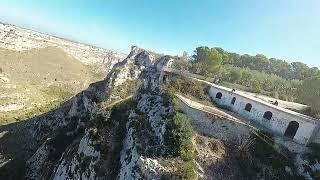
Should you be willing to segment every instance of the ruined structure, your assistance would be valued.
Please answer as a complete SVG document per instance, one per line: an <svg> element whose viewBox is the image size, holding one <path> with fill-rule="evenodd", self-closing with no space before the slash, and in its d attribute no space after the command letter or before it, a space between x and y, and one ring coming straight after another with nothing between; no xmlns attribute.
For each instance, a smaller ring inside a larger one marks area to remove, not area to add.
<svg viewBox="0 0 320 180"><path fill-rule="evenodd" d="M303 145L307 145L311 143L320 143L320 121L317 119L292 111L264 101L249 95L243 92L220 86L209 82L210 86L209 94L213 101L219 105L229 109L232 111L237 113L241 116L249 120L251 124L266 130L275 135L284 137L287 139L291 139L295 142Z"/></svg>

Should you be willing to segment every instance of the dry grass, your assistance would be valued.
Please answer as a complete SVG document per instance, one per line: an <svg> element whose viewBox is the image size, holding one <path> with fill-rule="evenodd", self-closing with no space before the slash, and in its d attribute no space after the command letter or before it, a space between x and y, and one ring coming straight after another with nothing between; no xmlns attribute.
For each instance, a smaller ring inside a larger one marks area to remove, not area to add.
<svg viewBox="0 0 320 180"><path fill-rule="evenodd" d="M86 88L87 88L90 83L104 79L105 74L101 69L82 64L81 62L65 53L63 50L55 47L48 47L41 49L34 49L20 52L3 49L0 49L0 66L4 74L11 80L8 84L0 83L0 106L4 107L14 104L24 105L23 108L8 112L0 111L0 124L7 124L13 122L15 118L31 112L36 108L46 107L53 102L60 102L64 99L68 98Z"/></svg>

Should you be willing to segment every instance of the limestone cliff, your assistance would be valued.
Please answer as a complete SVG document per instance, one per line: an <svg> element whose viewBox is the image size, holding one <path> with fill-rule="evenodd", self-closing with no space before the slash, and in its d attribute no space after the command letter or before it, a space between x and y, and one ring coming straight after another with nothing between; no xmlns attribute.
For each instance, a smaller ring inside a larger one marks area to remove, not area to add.
<svg viewBox="0 0 320 180"><path fill-rule="evenodd" d="M139 169L149 173L143 175L152 177L158 174L157 170L164 169L154 160L143 156L139 149L137 141L143 141L143 139L137 137L137 129L132 127L141 116L137 113L144 113L147 119L143 119L144 123L148 123L150 127L150 138L161 145L165 128L163 118L171 111L169 106L164 106L161 94L161 88L159 85L159 77L162 67L166 65L170 62L170 56L162 56L133 46L131 52L127 58L115 65L104 80L90 85L88 89L78 94L52 111L25 121L23 125L26 136L23 137L24 146L28 148L26 152L21 154L19 161L25 161L25 177L28 179L80 179L92 179L108 177L117 177L120 179L126 179L129 177L143 176L139 173L127 174L138 170ZM124 99L118 94L117 90L126 91L126 87L128 92L135 88L139 88L139 90L133 94L128 93L128 96L134 95L132 105L121 110L116 108L109 111L102 107ZM142 82L133 84L141 87L127 87L127 83L132 81ZM118 116L115 111L121 111L123 116L121 120ZM111 159L118 165L115 167L107 161ZM7 166L14 166L15 161L11 161ZM113 159L113 156L118 156L118 159ZM104 170L98 167L101 166L106 168ZM109 117L104 114L109 112ZM143 146L147 145L145 141Z"/></svg>

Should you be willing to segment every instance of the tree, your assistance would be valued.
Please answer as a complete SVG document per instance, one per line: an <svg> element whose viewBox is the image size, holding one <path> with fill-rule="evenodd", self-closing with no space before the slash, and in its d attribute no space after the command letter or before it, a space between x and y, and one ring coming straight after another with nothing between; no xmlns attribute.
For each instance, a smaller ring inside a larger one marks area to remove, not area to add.
<svg viewBox="0 0 320 180"><path fill-rule="evenodd" d="M220 54L222 58L222 64L231 64L231 60L229 56L228 52L227 52L223 49L219 47L215 47L214 49L218 51Z"/></svg>
<svg viewBox="0 0 320 180"><path fill-rule="evenodd" d="M241 73L241 72L236 70L232 70L230 73L230 80L232 83L236 82L241 79L242 74Z"/></svg>
<svg viewBox="0 0 320 180"><path fill-rule="evenodd" d="M293 78L294 79L298 79L302 80L306 78L307 78L308 74L308 70L309 68L306 64L299 62L295 62L291 63L291 75Z"/></svg>
<svg viewBox="0 0 320 180"><path fill-rule="evenodd" d="M240 57L240 55L236 53L228 53L229 58L229 62L230 64L234 64L234 63L239 61Z"/></svg>
<svg viewBox="0 0 320 180"><path fill-rule="evenodd" d="M262 91L260 83L257 81L253 81L252 84L252 89L251 90L255 93L261 93L261 89Z"/></svg>
<svg viewBox="0 0 320 180"><path fill-rule="evenodd" d="M320 116L320 76L315 76L317 77L312 77L305 80L302 83L298 88L297 92L298 100L302 103L309 105L311 108L312 114L317 117L319 118Z"/></svg>
<svg viewBox="0 0 320 180"><path fill-rule="evenodd" d="M242 84L246 86L249 86L249 82L250 82L252 78L252 74L249 72L245 70L242 72L241 78Z"/></svg>
<svg viewBox="0 0 320 180"><path fill-rule="evenodd" d="M200 72L197 72L206 76L209 76L213 74L218 72L221 66L222 60L222 56L215 48L201 47L197 47L195 53L195 65L196 63L200 70Z"/></svg>
<svg viewBox="0 0 320 180"><path fill-rule="evenodd" d="M182 57L177 57L174 59L177 59L173 62L172 67L175 69L185 71L183 70L189 71L191 70L192 72L192 65L190 61Z"/></svg>

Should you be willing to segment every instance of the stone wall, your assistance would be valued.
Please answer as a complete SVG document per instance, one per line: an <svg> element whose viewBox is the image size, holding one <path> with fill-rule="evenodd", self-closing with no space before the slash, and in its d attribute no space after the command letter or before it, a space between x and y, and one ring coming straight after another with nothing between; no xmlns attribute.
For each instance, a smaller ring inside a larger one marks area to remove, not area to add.
<svg viewBox="0 0 320 180"><path fill-rule="evenodd" d="M299 123L299 125L295 135L293 129L293 140L298 143L306 145L313 140L310 139L313 135L318 129L316 128L320 125L316 121L310 117L273 105L260 100L253 97L246 97L243 93L236 91L232 91L231 89L218 86L212 85L209 91L209 94L211 97L217 104L225 106L229 108L234 112L239 114L243 117L249 120L254 124L261 125L275 135L284 136L286 131L288 127L290 122L295 122ZM269 111L273 114L269 121L269 119L265 118L265 113ZM250 111L245 110L245 106L249 103L253 106ZM217 97L217 92L222 94L221 98ZM232 102L233 98L236 98L233 105Z"/></svg>
<svg viewBox="0 0 320 180"><path fill-rule="evenodd" d="M316 133L315 132L315 137L313 138L311 142L314 143L320 144L320 127Z"/></svg>
<svg viewBox="0 0 320 180"><path fill-rule="evenodd" d="M199 133L210 137L214 137L222 140L228 143L239 145L245 143L250 136L250 130L248 126L233 121L211 116L207 113L197 109L190 107L186 104L180 100L177 100L177 104L180 109L188 116L191 123L195 130Z"/></svg>

